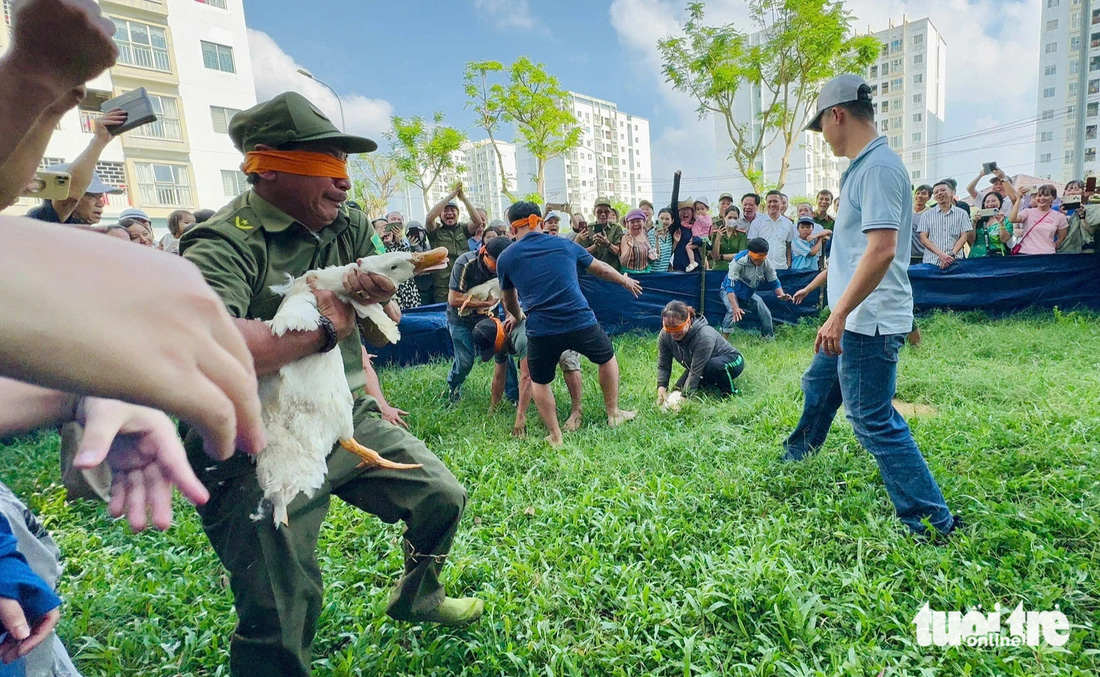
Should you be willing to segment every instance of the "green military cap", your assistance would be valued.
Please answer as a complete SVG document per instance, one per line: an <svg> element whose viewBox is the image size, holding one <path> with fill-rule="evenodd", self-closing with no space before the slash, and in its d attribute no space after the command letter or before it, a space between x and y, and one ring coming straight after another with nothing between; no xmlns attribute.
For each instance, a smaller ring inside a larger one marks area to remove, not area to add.
<svg viewBox="0 0 1100 677"><path fill-rule="evenodd" d="M236 148L243 153L254 149L257 143L277 148L286 144L322 140L332 142L333 146L347 153L367 153L377 149L377 143L367 138L342 133L321 110L303 96L295 92L286 92L233 116L229 125L229 134Z"/></svg>
<svg viewBox="0 0 1100 677"><path fill-rule="evenodd" d="M734 200L733 196L729 193L722 193L719 198L719 202L723 199L728 199L732 201Z"/></svg>
<svg viewBox="0 0 1100 677"><path fill-rule="evenodd" d="M611 207L612 205L609 199L605 197L599 197L595 200L594 207L604 206Z"/></svg>

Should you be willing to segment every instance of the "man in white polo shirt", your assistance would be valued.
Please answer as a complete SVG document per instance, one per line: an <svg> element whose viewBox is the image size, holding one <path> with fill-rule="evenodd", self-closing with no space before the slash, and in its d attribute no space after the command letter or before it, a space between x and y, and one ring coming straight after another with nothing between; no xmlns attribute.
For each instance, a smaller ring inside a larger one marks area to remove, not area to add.
<svg viewBox="0 0 1100 677"><path fill-rule="evenodd" d="M907 273L911 242L909 234L912 206L908 171L875 127L870 87L861 77L848 74L827 82L819 96L816 115L806 129L821 132L836 156L848 157L852 162L842 176L828 276L828 299L832 314L820 328L815 341L815 355L802 380L805 407L797 427L785 442L785 460L799 460L821 448L841 403L860 443L875 459L899 519L918 535L926 532L926 521L941 535L949 534L960 522L951 513L903 417L892 407L899 351L913 325L913 299Z"/></svg>
<svg viewBox="0 0 1100 677"><path fill-rule="evenodd" d="M776 190L771 190L765 196L766 213L760 214L754 220L747 233L748 239L761 238L769 242L768 259L776 270L786 270L790 268L792 258L791 251L791 243L796 236L793 222L782 213L783 202L782 193Z"/></svg>

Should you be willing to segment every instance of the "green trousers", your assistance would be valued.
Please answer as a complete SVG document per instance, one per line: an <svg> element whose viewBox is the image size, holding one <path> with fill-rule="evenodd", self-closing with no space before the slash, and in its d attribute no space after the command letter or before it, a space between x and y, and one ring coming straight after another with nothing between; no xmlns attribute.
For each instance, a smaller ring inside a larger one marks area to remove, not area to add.
<svg viewBox="0 0 1100 677"><path fill-rule="evenodd" d="M333 495L389 523L404 522L405 571L389 602L387 613L397 619L411 619L436 607L445 597L438 575L449 550L466 502L466 492L442 462L411 434L378 418L375 400L368 398L355 402L355 439L395 462L424 464L419 470L357 469L360 459L337 445L328 458L327 481L311 499L300 494L288 508L289 527L274 527L269 505L257 520L262 497L252 460L239 453L223 463L212 463L202 451L201 441L193 432L186 437L192 465L212 496L199 511L205 532L229 575L239 622L230 647L231 675L272 677L309 675L311 647L322 606L322 577L316 558L318 534Z"/></svg>

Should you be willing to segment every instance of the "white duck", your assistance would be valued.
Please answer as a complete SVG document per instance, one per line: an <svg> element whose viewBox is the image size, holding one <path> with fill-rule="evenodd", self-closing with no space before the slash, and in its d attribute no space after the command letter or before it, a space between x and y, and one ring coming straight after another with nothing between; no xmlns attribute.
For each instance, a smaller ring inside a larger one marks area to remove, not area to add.
<svg viewBox="0 0 1100 677"><path fill-rule="evenodd" d="M353 399L345 374L341 351L336 349L302 358L259 380L262 416L269 444L256 458L258 482L272 505L275 524L288 525L287 506L301 491L311 497L323 483L327 470L326 459L336 442L363 460L360 466L374 466L392 469L408 469L420 466L392 462L354 440ZM346 293L343 283L344 274L351 268L387 276L396 286L418 274L444 268L447 260L447 249L439 248L426 252L396 252L360 259L357 263L315 270L272 289L285 296L274 318L267 323L276 337L286 332L316 330L321 324L313 289L330 291L353 306L358 316L373 322L390 342L395 343L401 338L397 326L379 304L362 304Z"/></svg>
<svg viewBox="0 0 1100 677"><path fill-rule="evenodd" d="M473 312L473 309L468 309L467 304L472 300L485 301L492 300L499 301L503 298L498 278L494 276L487 281L468 290L466 297L458 312L459 316L466 316Z"/></svg>

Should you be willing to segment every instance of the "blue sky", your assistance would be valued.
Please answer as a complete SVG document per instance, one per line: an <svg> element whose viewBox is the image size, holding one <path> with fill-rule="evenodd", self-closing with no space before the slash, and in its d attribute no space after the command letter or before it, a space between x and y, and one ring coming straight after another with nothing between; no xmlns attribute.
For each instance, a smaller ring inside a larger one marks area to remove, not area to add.
<svg viewBox="0 0 1100 677"><path fill-rule="evenodd" d="M615 102L621 110L650 119L657 197L667 189L660 181L678 167L684 171L686 190L715 192L723 188L711 178L693 183L693 178L715 176L713 121L697 121L692 102L663 83L655 40L677 29L686 0L452 0L433 2L418 0L244 0L258 96L262 99L291 88L304 92L333 115L337 115L335 98L293 71L301 65L336 88L343 99L348 129L380 140L390 114L427 116L442 109L449 123L465 129L473 139L483 138L466 106L461 81L467 60L511 61L523 54L546 64L566 88ZM946 135L957 136L1036 115L1040 0L847 0L858 30L886 28L891 19L930 17L947 41L948 54ZM1028 127L959 142L958 152L945 160L944 173L967 181L984 160L995 159L1010 173L1032 172L1034 128ZM717 21L745 21L745 0L710 0L707 13Z"/></svg>

